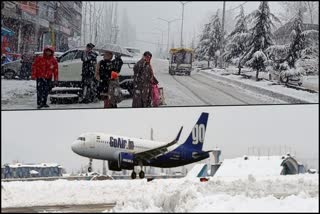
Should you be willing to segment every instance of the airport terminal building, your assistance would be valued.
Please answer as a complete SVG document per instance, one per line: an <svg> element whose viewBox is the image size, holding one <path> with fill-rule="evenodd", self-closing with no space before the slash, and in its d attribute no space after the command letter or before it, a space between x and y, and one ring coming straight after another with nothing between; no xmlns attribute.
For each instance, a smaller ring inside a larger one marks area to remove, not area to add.
<svg viewBox="0 0 320 214"><path fill-rule="evenodd" d="M63 170L62 166L58 164L52 163L31 164L25 164L18 163L14 164L7 164L1 167L1 179L23 178L46 177L57 177L62 176Z"/></svg>

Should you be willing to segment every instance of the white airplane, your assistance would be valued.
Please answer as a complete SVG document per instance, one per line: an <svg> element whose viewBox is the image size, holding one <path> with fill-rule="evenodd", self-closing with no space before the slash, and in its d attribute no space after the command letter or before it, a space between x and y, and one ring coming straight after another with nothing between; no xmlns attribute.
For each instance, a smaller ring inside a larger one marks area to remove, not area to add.
<svg viewBox="0 0 320 214"><path fill-rule="evenodd" d="M183 128L182 126L176 138L171 143L164 142L160 142L142 139L127 137L101 133L85 133L80 135L72 144L71 149L77 154L89 158L90 160L88 171L91 172L92 168L92 159L107 160L109 169L114 171L129 170L133 170L131 176L132 180L136 178L135 166L140 166L141 170L139 173L139 178L144 178L145 174L142 169L145 166L150 166L164 168L178 167L200 161L209 157L209 151L202 151L209 113L202 113L197 122L191 131L184 143L178 143Z"/></svg>

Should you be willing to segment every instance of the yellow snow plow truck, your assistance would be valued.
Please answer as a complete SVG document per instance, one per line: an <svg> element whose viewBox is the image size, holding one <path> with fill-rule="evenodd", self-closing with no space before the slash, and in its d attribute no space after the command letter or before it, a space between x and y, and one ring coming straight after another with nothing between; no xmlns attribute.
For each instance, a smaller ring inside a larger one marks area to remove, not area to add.
<svg viewBox="0 0 320 214"><path fill-rule="evenodd" d="M192 49L186 48L171 48L169 54L170 52L169 65L169 73L170 75L181 74L189 75L191 74L194 51Z"/></svg>

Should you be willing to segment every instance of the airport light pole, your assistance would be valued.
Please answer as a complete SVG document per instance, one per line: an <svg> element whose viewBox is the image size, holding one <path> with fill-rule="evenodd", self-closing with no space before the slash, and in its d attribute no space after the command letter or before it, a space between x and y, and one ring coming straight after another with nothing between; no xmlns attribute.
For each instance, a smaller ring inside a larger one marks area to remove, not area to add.
<svg viewBox="0 0 320 214"><path fill-rule="evenodd" d="M184 8L187 3L191 3L190 2L186 2L180 1L180 2L182 6L182 15L181 30L181 37L180 46L183 47L183 32L184 18Z"/></svg>
<svg viewBox="0 0 320 214"><path fill-rule="evenodd" d="M169 41L170 31L170 24L175 21L180 20L180 19L167 20L162 18L157 18L160 20L167 22L168 26L168 30L167 45L167 51L169 51L169 43L170 39Z"/></svg>

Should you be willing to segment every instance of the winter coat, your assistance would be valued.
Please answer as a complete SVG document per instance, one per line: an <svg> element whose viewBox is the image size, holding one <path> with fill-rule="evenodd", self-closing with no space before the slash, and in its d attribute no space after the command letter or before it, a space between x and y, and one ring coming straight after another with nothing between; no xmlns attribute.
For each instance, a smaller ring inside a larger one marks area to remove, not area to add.
<svg viewBox="0 0 320 214"><path fill-rule="evenodd" d="M98 54L93 51L88 52L84 51L82 56L81 59L83 63L82 68L82 77L85 78L93 78L95 73L95 67L97 62L97 58Z"/></svg>
<svg viewBox="0 0 320 214"><path fill-rule="evenodd" d="M99 65L99 72L100 82L98 90L103 93L107 93L108 92L108 88L109 82L111 76L111 72L114 70L114 66L112 61L110 60L101 60L98 65Z"/></svg>
<svg viewBox="0 0 320 214"><path fill-rule="evenodd" d="M151 105L151 80L153 77L153 73L152 68L150 64L146 64L144 59L142 59L136 63L133 69L134 71L133 92L133 100L132 107L150 107Z"/></svg>
<svg viewBox="0 0 320 214"><path fill-rule="evenodd" d="M53 53L52 55L48 57L43 54L43 56L39 56L35 58L34 62L32 65L32 79L42 78L51 80L53 75L55 81L59 80L58 79L58 63ZM50 49L54 54L54 49L49 47L44 49L44 53L47 49Z"/></svg>

